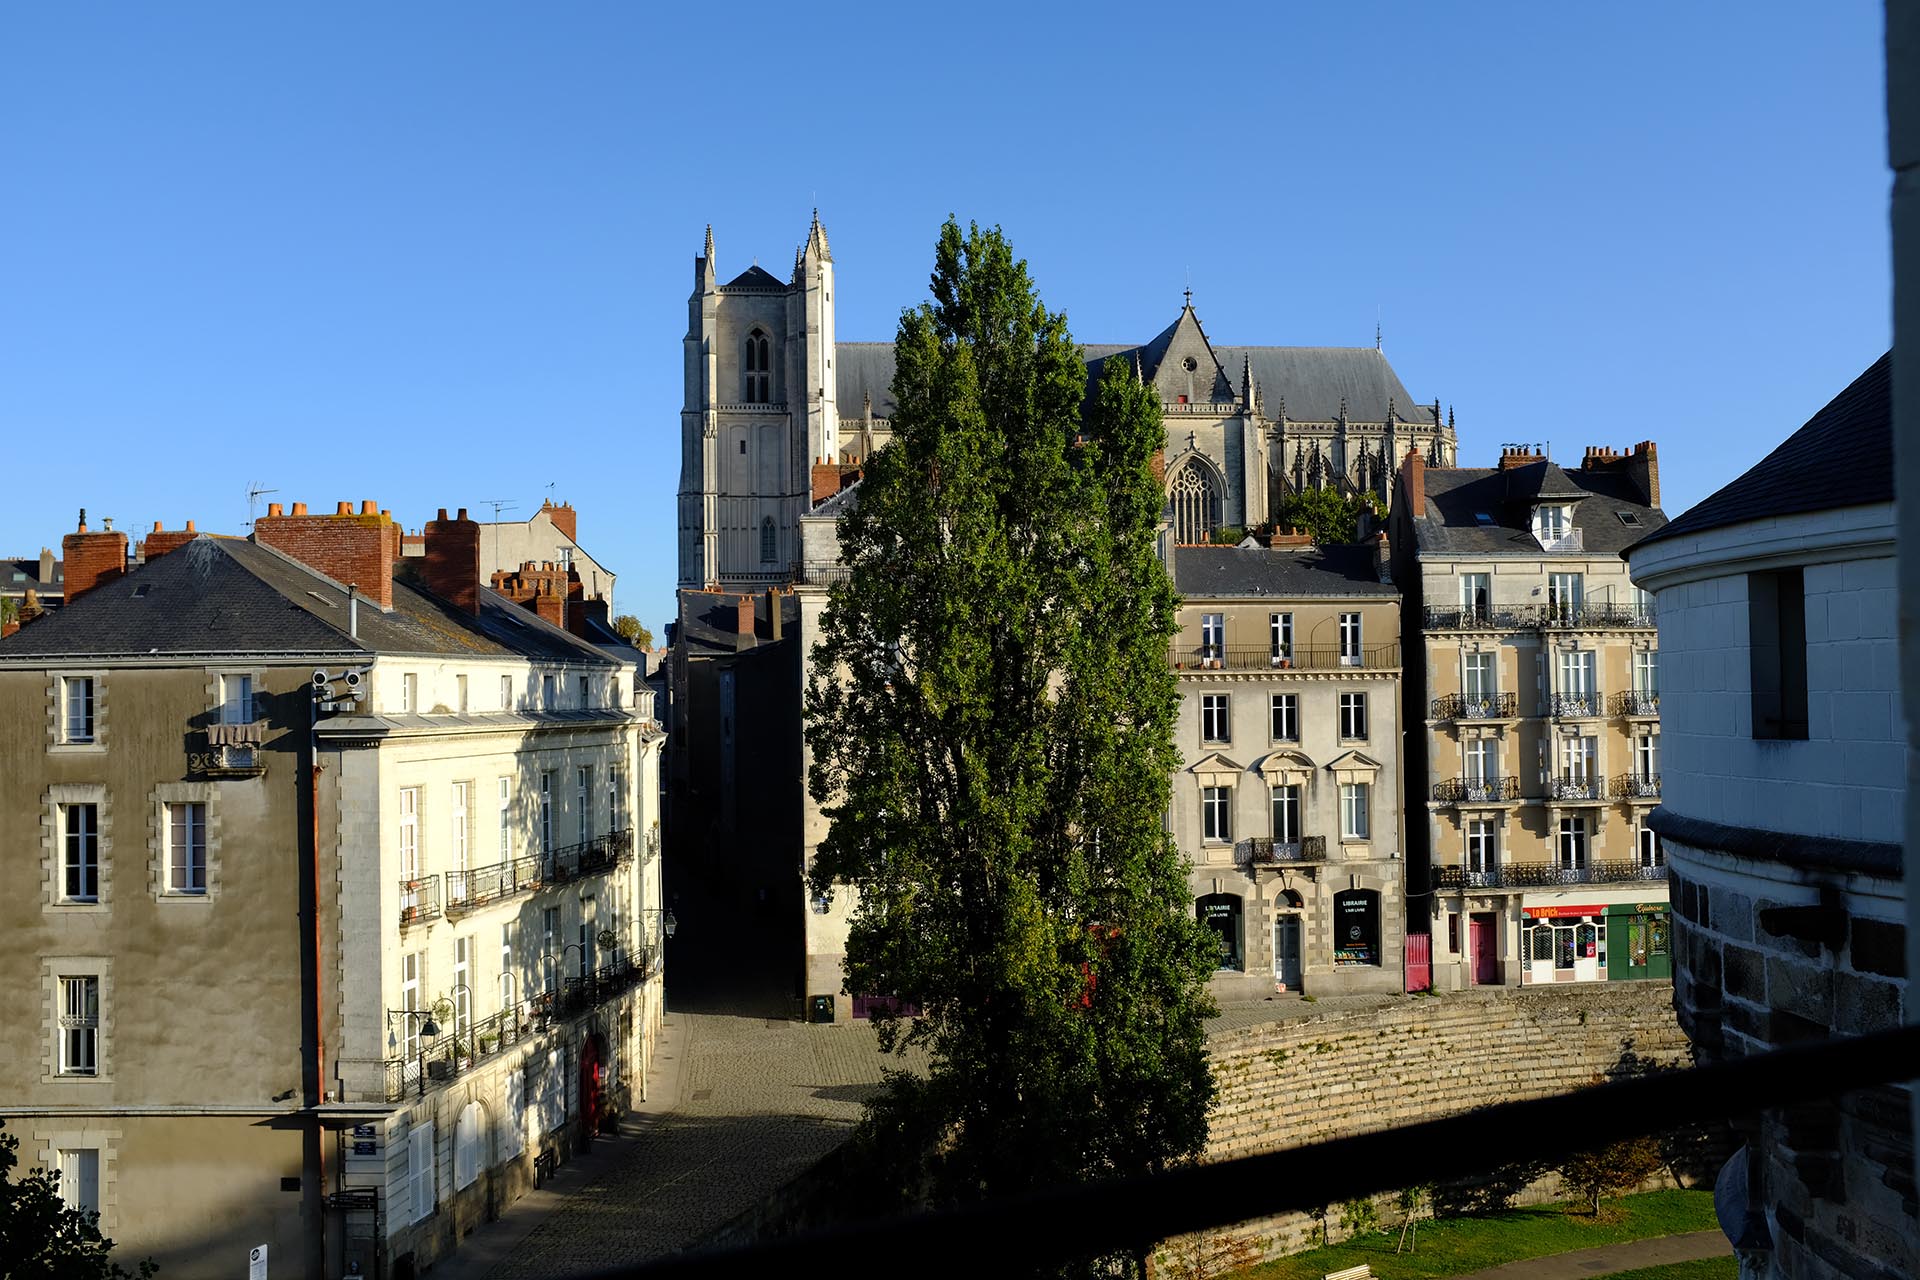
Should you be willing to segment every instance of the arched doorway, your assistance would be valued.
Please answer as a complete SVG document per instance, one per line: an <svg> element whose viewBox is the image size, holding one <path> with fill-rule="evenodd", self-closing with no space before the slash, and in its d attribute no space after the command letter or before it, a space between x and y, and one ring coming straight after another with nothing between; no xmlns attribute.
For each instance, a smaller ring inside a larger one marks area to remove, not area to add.
<svg viewBox="0 0 1920 1280"><path fill-rule="evenodd" d="M1303 953L1304 943L1302 909L1304 904L1301 895L1295 890L1285 889L1275 904L1274 927L1274 976L1277 987L1290 991L1301 991L1303 984Z"/></svg>

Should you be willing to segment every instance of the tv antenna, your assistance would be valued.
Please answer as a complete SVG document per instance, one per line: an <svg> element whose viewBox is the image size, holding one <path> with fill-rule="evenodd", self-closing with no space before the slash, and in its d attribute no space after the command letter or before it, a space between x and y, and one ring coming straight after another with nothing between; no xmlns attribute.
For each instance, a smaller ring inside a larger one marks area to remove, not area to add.
<svg viewBox="0 0 1920 1280"><path fill-rule="evenodd" d="M262 496L280 491L276 488L265 488L258 480L249 484L247 496L249 509L248 526L250 531L254 523L259 500Z"/></svg>
<svg viewBox="0 0 1920 1280"><path fill-rule="evenodd" d="M503 499L480 499L480 504L492 507L494 515L493 532L494 553L493 558L495 565L498 566L498 526L500 522L500 515L503 510L511 510L517 507L517 500Z"/></svg>

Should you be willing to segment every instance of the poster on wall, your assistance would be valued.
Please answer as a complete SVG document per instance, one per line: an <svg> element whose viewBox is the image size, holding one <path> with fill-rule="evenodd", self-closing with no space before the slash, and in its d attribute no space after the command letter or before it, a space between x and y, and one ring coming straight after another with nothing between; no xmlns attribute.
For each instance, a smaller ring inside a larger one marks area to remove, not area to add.
<svg viewBox="0 0 1920 1280"><path fill-rule="evenodd" d="M1381 965L1378 894L1367 890L1347 890L1334 895L1334 948L1333 961L1336 966Z"/></svg>

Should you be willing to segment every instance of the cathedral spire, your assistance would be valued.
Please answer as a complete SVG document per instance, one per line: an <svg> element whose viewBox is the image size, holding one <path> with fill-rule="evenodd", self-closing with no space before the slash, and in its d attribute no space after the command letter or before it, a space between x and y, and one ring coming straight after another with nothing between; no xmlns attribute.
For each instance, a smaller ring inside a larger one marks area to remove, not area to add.
<svg viewBox="0 0 1920 1280"><path fill-rule="evenodd" d="M1242 397L1244 405L1250 409L1256 407L1257 399L1257 392L1252 378L1250 354L1245 354L1243 358Z"/></svg>
<svg viewBox="0 0 1920 1280"><path fill-rule="evenodd" d="M717 281L715 261L715 249L711 223L706 226L703 256L695 259L696 290L704 290L712 287Z"/></svg>
<svg viewBox="0 0 1920 1280"><path fill-rule="evenodd" d="M817 206L813 211L812 220L803 253L812 255L817 261L830 262L832 258L826 233L819 219Z"/></svg>
<svg viewBox="0 0 1920 1280"><path fill-rule="evenodd" d="M704 255L710 263L714 260L715 252L714 238L711 223L706 224L704 251Z"/></svg>

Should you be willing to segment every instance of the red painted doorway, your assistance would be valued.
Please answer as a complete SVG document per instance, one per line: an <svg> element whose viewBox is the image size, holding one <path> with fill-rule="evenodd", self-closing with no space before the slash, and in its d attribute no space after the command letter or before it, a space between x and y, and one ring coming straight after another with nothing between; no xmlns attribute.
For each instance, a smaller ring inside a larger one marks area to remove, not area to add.
<svg viewBox="0 0 1920 1280"><path fill-rule="evenodd" d="M1501 981L1497 956L1497 923L1494 913L1474 913L1470 918L1469 946L1473 964L1473 981L1475 985L1499 985Z"/></svg>

